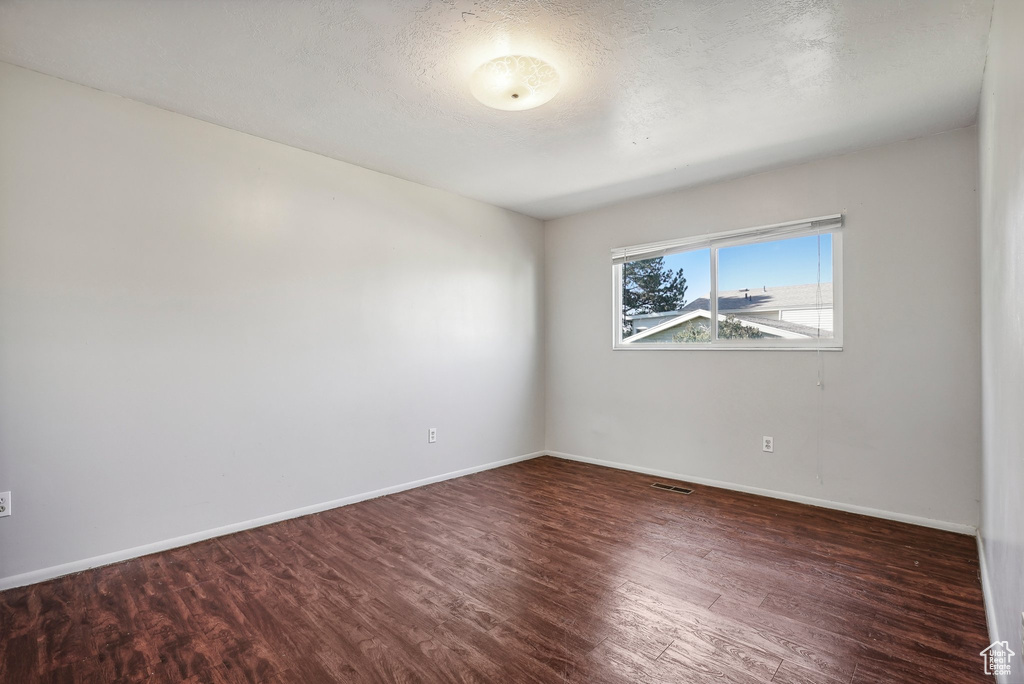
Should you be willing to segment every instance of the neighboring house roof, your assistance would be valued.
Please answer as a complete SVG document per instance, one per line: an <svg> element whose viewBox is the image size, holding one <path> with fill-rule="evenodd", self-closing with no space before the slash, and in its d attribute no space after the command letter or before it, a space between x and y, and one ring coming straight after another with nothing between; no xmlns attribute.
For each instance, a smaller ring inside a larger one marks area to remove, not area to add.
<svg viewBox="0 0 1024 684"><path fill-rule="evenodd" d="M785 322L749 316L742 319L736 318L753 327L767 334L790 339L800 339L812 336L817 336L817 330L803 326L795 326L811 331L813 335L786 330L780 324ZM630 343L638 341L696 318L704 318L710 321L711 315L708 310L697 310L688 312L638 333L623 339L622 343ZM721 322L726 320L727 315L719 314L718 318ZM790 327L794 324L786 324L786 327ZM758 318L755 320L746 320Z"/></svg>
<svg viewBox="0 0 1024 684"><path fill-rule="evenodd" d="M821 331L819 328L782 320L749 314L728 314L740 321L750 323L765 325L795 333L807 337L819 337Z"/></svg>
<svg viewBox="0 0 1024 684"><path fill-rule="evenodd" d="M681 314L682 310L674 310L672 311L659 312L644 314L640 314L625 316L625 320L641 320L655 318L662 318L668 316L672 316Z"/></svg>
<svg viewBox="0 0 1024 684"><path fill-rule="evenodd" d="M757 289L724 291L720 292L718 304L720 312L732 312L750 310L767 310L816 308L820 305L824 308L831 308L833 303L833 283L820 283L820 302L818 298L819 287L818 283ZM640 320L680 315L695 310L711 310L709 297L705 296L690 302L680 310L625 316L626 320Z"/></svg>
<svg viewBox="0 0 1024 684"><path fill-rule="evenodd" d="M719 293L718 308L719 312L759 309L767 310L813 308L822 305L828 308L833 304L833 292L832 283L820 283L820 301L818 297L819 284L815 283L789 286L744 290L723 291ZM688 303L679 313L702 309L710 311L710 301L706 296Z"/></svg>

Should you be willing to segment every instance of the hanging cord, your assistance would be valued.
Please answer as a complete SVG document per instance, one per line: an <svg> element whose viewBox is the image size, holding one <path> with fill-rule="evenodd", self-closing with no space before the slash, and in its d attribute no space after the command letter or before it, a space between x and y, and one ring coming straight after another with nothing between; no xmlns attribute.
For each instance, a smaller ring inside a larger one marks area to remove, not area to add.
<svg viewBox="0 0 1024 684"><path fill-rule="evenodd" d="M816 475L819 486L824 484L823 475L823 462L822 439L824 412L824 359L820 347L817 351L817 373L818 399L818 418L816 428L816 462L817 470Z"/></svg>

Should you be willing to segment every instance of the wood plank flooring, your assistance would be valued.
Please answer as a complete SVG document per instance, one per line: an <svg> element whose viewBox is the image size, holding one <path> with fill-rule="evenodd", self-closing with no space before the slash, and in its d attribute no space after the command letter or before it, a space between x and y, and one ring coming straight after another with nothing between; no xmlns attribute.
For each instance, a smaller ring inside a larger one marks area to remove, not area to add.
<svg viewBox="0 0 1024 684"><path fill-rule="evenodd" d="M986 681L978 653L988 645L974 538L697 485L692 495L655 490L646 476L546 457L81 573L30 587L0 593L0 682L354 682L614 682L842 683Z"/></svg>

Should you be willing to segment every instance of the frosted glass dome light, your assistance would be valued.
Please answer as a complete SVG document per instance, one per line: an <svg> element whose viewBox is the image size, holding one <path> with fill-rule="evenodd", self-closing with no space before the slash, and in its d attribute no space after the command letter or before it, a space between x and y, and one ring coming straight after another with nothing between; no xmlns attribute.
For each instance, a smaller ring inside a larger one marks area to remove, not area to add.
<svg viewBox="0 0 1024 684"><path fill-rule="evenodd" d="M473 73L470 84L473 95L486 106L501 110L514 111L530 109L541 105L551 100L559 91L559 76L554 67L542 60L534 57L519 55L510 55L493 59L483 64Z"/></svg>

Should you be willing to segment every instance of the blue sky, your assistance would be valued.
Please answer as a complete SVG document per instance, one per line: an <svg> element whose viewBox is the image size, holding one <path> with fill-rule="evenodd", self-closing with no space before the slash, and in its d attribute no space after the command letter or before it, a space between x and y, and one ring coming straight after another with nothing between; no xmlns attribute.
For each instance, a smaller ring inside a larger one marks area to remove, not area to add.
<svg viewBox="0 0 1024 684"><path fill-rule="evenodd" d="M719 291L813 283L818 281L818 236L802 237L719 249ZM708 294L710 285L710 253L708 249L665 256L665 267L673 269L683 268L687 283L687 302ZM831 234L820 235L821 261L821 282L832 282Z"/></svg>

